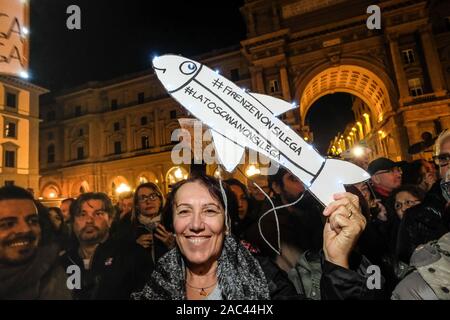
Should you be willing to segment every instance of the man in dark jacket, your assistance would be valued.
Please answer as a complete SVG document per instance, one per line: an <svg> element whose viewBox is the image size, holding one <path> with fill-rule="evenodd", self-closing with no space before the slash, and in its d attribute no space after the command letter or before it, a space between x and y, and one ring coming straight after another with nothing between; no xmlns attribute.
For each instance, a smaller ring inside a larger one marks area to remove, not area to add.
<svg viewBox="0 0 450 320"><path fill-rule="evenodd" d="M129 299L131 292L142 288L153 270L153 264L143 248L134 243L122 242L109 237L109 232L114 210L110 200L104 193L87 193L80 196L71 207L70 212L73 223L73 231L80 243L63 255L62 260L66 267L73 265L78 266L81 272L81 287L74 289L75 299Z"/></svg>
<svg viewBox="0 0 450 320"><path fill-rule="evenodd" d="M37 207L32 195L26 190L16 186L7 186L0 188L0 299L71 299L71 294L66 284L67 276L58 259L59 247L53 243L43 244L41 235L42 231L39 220Z"/></svg>

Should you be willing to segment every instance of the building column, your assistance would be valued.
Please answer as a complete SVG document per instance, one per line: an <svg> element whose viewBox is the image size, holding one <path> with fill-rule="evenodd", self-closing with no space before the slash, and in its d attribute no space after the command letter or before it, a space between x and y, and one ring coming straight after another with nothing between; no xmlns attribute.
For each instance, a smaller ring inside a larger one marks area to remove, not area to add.
<svg viewBox="0 0 450 320"><path fill-rule="evenodd" d="M90 150L86 150L89 154L89 158L95 159L99 157L98 150L99 152L98 145L98 140L99 135L97 134L97 130L96 126L95 121L90 121L88 127L89 127L88 132L88 140L89 144L88 149Z"/></svg>
<svg viewBox="0 0 450 320"><path fill-rule="evenodd" d="M449 128L450 128L450 116L443 116L445 117L440 117L439 121L440 121L442 129Z"/></svg>
<svg viewBox="0 0 450 320"><path fill-rule="evenodd" d="M398 116L393 118L394 122L394 128L391 133L393 138L395 142L397 154L399 154L400 155L402 160L410 161L411 157L408 152L409 144L408 134L407 129L403 124L403 119L400 117L402 116Z"/></svg>
<svg viewBox="0 0 450 320"><path fill-rule="evenodd" d="M408 123L407 128L408 138L411 143L411 144L420 142L421 140L419 129L417 125L419 124L416 122L413 123Z"/></svg>
<svg viewBox="0 0 450 320"><path fill-rule="evenodd" d="M69 137L70 133L68 129L65 129L64 132L64 157L63 161L66 162L70 161L71 159L71 145Z"/></svg>
<svg viewBox="0 0 450 320"><path fill-rule="evenodd" d="M252 11L249 10L248 13L248 27L249 33L248 37L252 37L256 35L256 29L254 16Z"/></svg>
<svg viewBox="0 0 450 320"><path fill-rule="evenodd" d="M132 143L132 139L131 122L131 115L127 114L126 117L126 140L127 146L126 148L127 152L131 152L133 149Z"/></svg>
<svg viewBox="0 0 450 320"><path fill-rule="evenodd" d="M155 108L154 111L154 137L155 141L154 142L155 147L159 148L161 145L160 130L159 119L159 115L158 108Z"/></svg>
<svg viewBox="0 0 450 320"><path fill-rule="evenodd" d="M250 68L252 79L252 86L253 91L264 94L265 93L265 89L263 75L263 71L261 67L252 67Z"/></svg>
<svg viewBox="0 0 450 320"><path fill-rule="evenodd" d="M280 67L280 74L281 84L283 99L286 101L291 102L292 97L291 96L289 80L286 64L282 63L279 67ZM286 113L286 117L291 125L295 124L296 123L296 119L295 114L297 111L297 109L292 109L294 110L291 110Z"/></svg>
<svg viewBox="0 0 450 320"><path fill-rule="evenodd" d="M291 99L290 88L287 70L285 63L280 66L280 76L282 89L283 99L287 101L290 101Z"/></svg>
<svg viewBox="0 0 450 320"><path fill-rule="evenodd" d="M431 81L432 89L436 96L446 96L446 91L444 85L444 78L442 72L442 66L440 62L439 57L436 46L432 34L431 26L429 24L419 29L420 34L421 38L422 46L424 53L429 76Z"/></svg>
<svg viewBox="0 0 450 320"><path fill-rule="evenodd" d="M413 100L410 96L409 91L406 75L404 71L402 60L399 49L398 40L398 34L389 34L388 37L391 55L398 88L400 100L399 102L401 106L406 102Z"/></svg>

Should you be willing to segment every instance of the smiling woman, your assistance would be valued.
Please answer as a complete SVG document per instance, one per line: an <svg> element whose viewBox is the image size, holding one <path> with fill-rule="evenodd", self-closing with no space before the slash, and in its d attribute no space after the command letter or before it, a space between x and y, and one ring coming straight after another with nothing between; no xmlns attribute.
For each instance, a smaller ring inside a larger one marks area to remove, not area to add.
<svg viewBox="0 0 450 320"><path fill-rule="evenodd" d="M234 196L227 186L210 176L196 175L175 185L168 197L162 216L163 222L167 230L176 234L176 246L159 260L150 280L143 290L132 294L132 299L167 300L242 300L293 299L302 298L284 273L271 260L255 255L233 236L230 229L229 217L238 212L228 212L231 208L229 200ZM365 226L365 220L359 207L358 197L348 193L335 194L335 200L322 212L328 219L324 229L324 244L321 265L322 269L321 296L326 299L368 298L378 293L365 291L366 276L361 274L367 267L367 261L360 258L355 272L350 267L349 256L358 238ZM355 286L362 289L355 291Z"/></svg>
<svg viewBox="0 0 450 320"><path fill-rule="evenodd" d="M216 179L206 176L198 176L180 182L175 186L168 198L163 217L166 227L176 234L176 248L171 251L159 260L158 269L153 274L150 282L142 292L134 293L132 298L139 299L186 299L190 300L211 299L222 299L226 300L243 299L270 299L270 293L264 270L256 258L231 236L227 221L228 217L225 210L225 203L220 184ZM277 283L277 287L287 295L295 296L295 290L286 278Z"/></svg>

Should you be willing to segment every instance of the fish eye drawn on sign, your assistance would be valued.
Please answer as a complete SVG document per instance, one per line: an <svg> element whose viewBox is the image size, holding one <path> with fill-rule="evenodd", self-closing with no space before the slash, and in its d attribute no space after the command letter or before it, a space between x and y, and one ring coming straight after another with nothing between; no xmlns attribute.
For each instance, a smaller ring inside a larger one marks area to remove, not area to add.
<svg viewBox="0 0 450 320"><path fill-rule="evenodd" d="M170 95L190 112L194 116L207 125L210 129L219 161L228 172L233 171L240 161L246 148L254 150L283 166L302 181L309 190L324 206L332 202L334 193L345 192L344 186L362 182L369 179L370 175L361 168L349 162L336 159L328 159L323 157L299 135L277 118L277 116L297 106L269 95L254 93L242 89L232 82L208 67L200 63L178 55L169 54L153 58L153 68L158 78Z"/></svg>

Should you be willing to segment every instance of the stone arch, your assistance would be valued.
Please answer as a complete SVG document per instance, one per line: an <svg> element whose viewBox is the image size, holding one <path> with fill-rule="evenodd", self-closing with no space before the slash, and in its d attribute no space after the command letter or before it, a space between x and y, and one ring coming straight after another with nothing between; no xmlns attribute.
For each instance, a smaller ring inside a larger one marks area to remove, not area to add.
<svg viewBox="0 0 450 320"><path fill-rule="evenodd" d="M40 194L43 198L48 199L52 199L60 197L62 193L61 190L60 186L55 182L53 181L48 181L41 189Z"/></svg>
<svg viewBox="0 0 450 320"><path fill-rule="evenodd" d="M142 137L146 136L148 139L149 147L151 147L155 146L155 136L152 128L143 127L135 131L135 136L134 134L136 149L143 149L142 141Z"/></svg>
<svg viewBox="0 0 450 320"><path fill-rule="evenodd" d="M79 180L72 184L70 195L72 197L78 197L80 194L89 192L91 191L90 188L89 183L85 180Z"/></svg>
<svg viewBox="0 0 450 320"><path fill-rule="evenodd" d="M147 171L140 172L137 176L136 182L136 186L140 185L140 184L148 182L152 182L158 184L162 183L161 182L157 177L157 175L153 172L149 170L145 170Z"/></svg>
<svg viewBox="0 0 450 320"><path fill-rule="evenodd" d="M108 185L107 184L108 191L110 195L114 195L115 193L115 189L121 185L122 184L124 184L130 186L129 180L122 175L117 175L111 178L110 179Z"/></svg>
<svg viewBox="0 0 450 320"><path fill-rule="evenodd" d="M386 114L398 109L398 96L393 83L384 69L372 63L357 59L341 59L342 65L335 66L330 63L324 63L313 67L308 70L303 77L299 78L296 82L295 100L300 102L300 116L303 125L310 107L322 96L338 92L346 92L361 98L370 108L372 112L373 118L379 122L383 120Z"/></svg>
<svg viewBox="0 0 450 320"><path fill-rule="evenodd" d="M76 150L80 147L82 147L84 148L83 153L84 151L84 158L90 157L89 156L89 147L88 143L89 143L88 139L85 137L81 137L76 139L71 142L71 146L70 151L72 161L73 160L77 160L78 156L78 151Z"/></svg>
<svg viewBox="0 0 450 320"><path fill-rule="evenodd" d="M70 138L74 140L80 138L80 137L84 137L89 134L89 125L87 124L80 124L71 128L69 136L70 136ZM82 135L80 135L80 130L84 131Z"/></svg>
<svg viewBox="0 0 450 320"><path fill-rule="evenodd" d="M169 169L166 174L166 178L167 190L170 190L171 186L175 183L188 177L189 173L184 167L180 166L174 166Z"/></svg>

